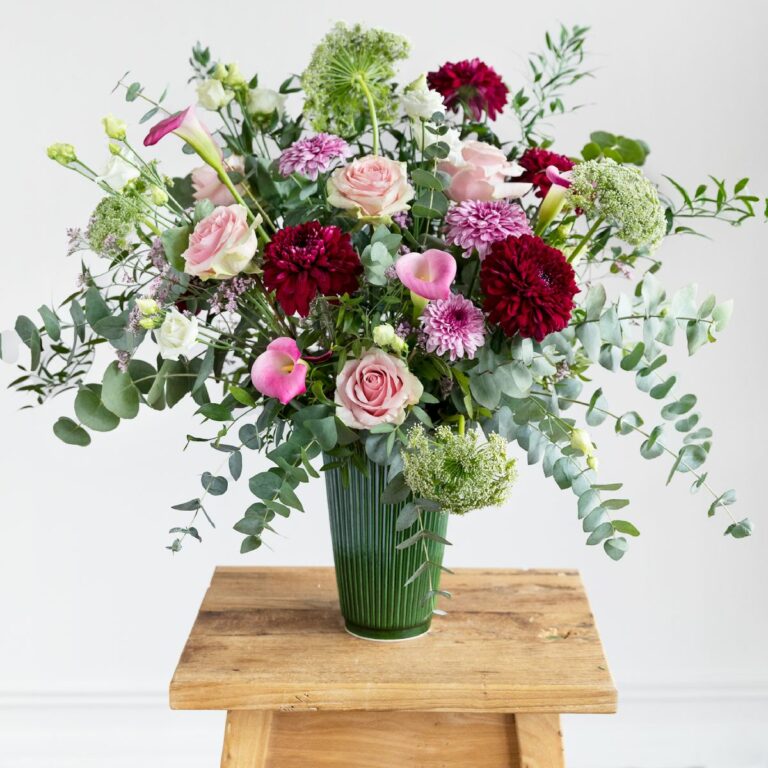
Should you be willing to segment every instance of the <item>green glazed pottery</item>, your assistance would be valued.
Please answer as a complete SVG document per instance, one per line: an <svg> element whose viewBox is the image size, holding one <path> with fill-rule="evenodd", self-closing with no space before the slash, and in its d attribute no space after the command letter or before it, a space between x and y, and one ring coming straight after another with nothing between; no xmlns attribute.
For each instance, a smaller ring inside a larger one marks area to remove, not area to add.
<svg viewBox="0 0 768 768"><path fill-rule="evenodd" d="M347 631L356 636L372 640L391 641L404 640L426 634L429 629L435 600L428 593L439 588L440 570L430 566L406 587L407 582L425 560L424 544L420 542L404 549L396 549L397 545L418 531L417 523L405 531L396 531L396 520L405 503L383 504L380 498L387 483L387 469L369 461L367 476L349 464L349 481L345 486L340 468L325 471L329 513L337 582L341 610ZM445 538L448 514L424 510L420 515L424 529ZM434 541L425 541L430 562L442 564L444 544Z"/></svg>

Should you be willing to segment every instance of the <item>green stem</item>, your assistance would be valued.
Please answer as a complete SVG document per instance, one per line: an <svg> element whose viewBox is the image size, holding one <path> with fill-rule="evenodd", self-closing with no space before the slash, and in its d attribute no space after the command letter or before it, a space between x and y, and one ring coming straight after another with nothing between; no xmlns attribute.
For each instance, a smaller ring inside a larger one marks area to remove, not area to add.
<svg viewBox="0 0 768 768"><path fill-rule="evenodd" d="M605 218L604 216L599 216L581 240L573 252L569 255L568 260L570 262L574 262L576 258L595 234L600 225L604 222Z"/></svg>
<svg viewBox="0 0 768 768"><path fill-rule="evenodd" d="M373 155L379 155L379 125L373 96L364 77L358 73L355 77L361 88L366 98L368 105L371 121L373 137Z"/></svg>
<svg viewBox="0 0 768 768"><path fill-rule="evenodd" d="M217 173L221 182L225 185L232 195L234 199L248 211L250 216L253 217L248 206L232 182L223 167L220 171L217 168ZM271 239L261 225L257 223L256 228L257 233L264 243L268 243ZM270 221L257 201L254 201L257 208L265 221Z"/></svg>

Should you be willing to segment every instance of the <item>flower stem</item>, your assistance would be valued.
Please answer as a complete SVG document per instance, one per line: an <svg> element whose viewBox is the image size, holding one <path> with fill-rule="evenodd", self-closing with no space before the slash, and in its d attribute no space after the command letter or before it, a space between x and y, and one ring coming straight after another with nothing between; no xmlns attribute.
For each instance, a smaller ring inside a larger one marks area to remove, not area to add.
<svg viewBox="0 0 768 768"><path fill-rule="evenodd" d="M232 182L224 169L216 170L221 181L228 189L236 201L250 212L249 208ZM269 243L271 239L261 225L262 224L256 224L256 231L264 243ZM264 211L258 201L253 198L254 203L262 217L271 224L271 221Z"/></svg>
<svg viewBox="0 0 768 768"><path fill-rule="evenodd" d="M568 260L571 263L575 262L577 257L594 235L599 227L604 222L605 218L604 216L599 216L581 240L573 252L569 255Z"/></svg>
<svg viewBox="0 0 768 768"><path fill-rule="evenodd" d="M379 125L373 96L363 75L358 73L355 77L367 100L370 115L373 137L373 155L379 155Z"/></svg>

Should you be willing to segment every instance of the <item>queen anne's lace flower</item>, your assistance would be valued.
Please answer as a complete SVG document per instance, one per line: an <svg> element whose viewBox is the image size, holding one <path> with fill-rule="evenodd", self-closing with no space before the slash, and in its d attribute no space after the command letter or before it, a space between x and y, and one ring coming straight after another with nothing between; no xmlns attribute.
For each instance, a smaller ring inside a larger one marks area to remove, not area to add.
<svg viewBox="0 0 768 768"><path fill-rule="evenodd" d="M656 188L638 169L619 164L608 158L578 163L571 172L571 184L568 194L569 203L574 207L582 209L588 216L600 216L618 226L617 237L632 245L656 248L664 237L666 230L666 221Z"/></svg>
<svg viewBox="0 0 768 768"><path fill-rule="evenodd" d="M390 121L395 117L396 97L389 82L395 74L394 63L406 57L409 49L408 42L400 36L378 29L366 29L359 25L349 27L340 22L325 36L314 52L301 80L306 97L304 111L317 131L333 130L343 136L355 134L358 117L369 112L368 97L372 100L381 123Z"/></svg>
<svg viewBox="0 0 768 768"><path fill-rule="evenodd" d="M464 435L456 434L445 424L436 429L433 439L428 438L423 428L419 425L409 430L407 447L403 454L405 479L415 496L438 502L445 511L461 514L484 507L501 505L506 501L510 488L516 478L515 461L507 459L506 442L499 434L491 433L486 444L478 444L478 432L471 431Z"/></svg>

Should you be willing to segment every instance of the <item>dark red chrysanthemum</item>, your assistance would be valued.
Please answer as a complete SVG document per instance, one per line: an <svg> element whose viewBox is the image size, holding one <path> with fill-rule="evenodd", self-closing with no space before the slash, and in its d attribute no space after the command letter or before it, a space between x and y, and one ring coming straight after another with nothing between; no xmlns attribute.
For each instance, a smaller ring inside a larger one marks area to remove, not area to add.
<svg viewBox="0 0 768 768"><path fill-rule="evenodd" d="M358 286L358 278L363 268L349 235L335 226L324 226L317 220L294 226L289 226L279 230L265 248L263 269L265 286L276 293L277 300L286 313L290 315L297 311L303 317L309 313L310 303L318 294L327 296L354 292Z"/></svg>
<svg viewBox="0 0 768 768"><path fill-rule="evenodd" d="M426 74L429 88L441 94L447 108L457 112L462 105L467 107L476 121L480 120L484 111L492 121L503 109L508 99L508 89L494 69L477 58L455 62L447 62L437 70Z"/></svg>
<svg viewBox="0 0 768 768"><path fill-rule="evenodd" d="M526 150L518 162L526 171L514 180L533 184L535 189L535 195L540 198L545 197L550 188L552 183L546 176L546 170L548 166L554 166L561 172L570 171L575 164L568 157L540 148L533 147Z"/></svg>
<svg viewBox="0 0 768 768"><path fill-rule="evenodd" d="M523 337L540 341L549 334L563 329L568 324L574 304L573 297L579 290L576 284L574 270L560 251L549 246L537 236L521 235L495 243L481 265L480 282L484 298L484 307L490 322L498 324L509 338L518 332Z"/></svg>

